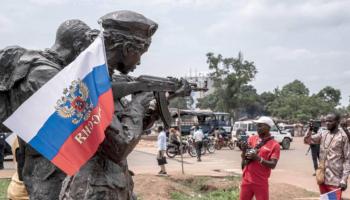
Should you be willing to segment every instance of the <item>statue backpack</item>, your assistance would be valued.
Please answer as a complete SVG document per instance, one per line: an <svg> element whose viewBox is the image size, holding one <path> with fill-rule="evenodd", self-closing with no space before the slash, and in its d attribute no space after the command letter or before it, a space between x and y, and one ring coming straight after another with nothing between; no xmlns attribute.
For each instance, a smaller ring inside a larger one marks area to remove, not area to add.
<svg viewBox="0 0 350 200"><path fill-rule="evenodd" d="M0 123L0 132L10 132L3 124L3 120L4 122L10 115L12 113L10 101L10 91L17 81L25 77L29 69L25 69L26 67L19 69L19 67L16 67L20 58L26 51L24 48L17 46L9 46L4 49L0 50Z"/></svg>

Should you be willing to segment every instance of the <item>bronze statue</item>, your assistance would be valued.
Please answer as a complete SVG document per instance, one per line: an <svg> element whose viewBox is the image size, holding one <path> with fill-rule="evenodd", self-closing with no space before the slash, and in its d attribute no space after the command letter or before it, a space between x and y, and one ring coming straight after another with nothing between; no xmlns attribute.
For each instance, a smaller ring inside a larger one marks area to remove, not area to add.
<svg viewBox="0 0 350 200"><path fill-rule="evenodd" d="M55 44L50 48L43 51L29 50L16 46L8 47L0 51L0 118L2 122L22 104L30 96L68 64L83 50L92 42L92 36L96 34L96 30L92 30L83 22L79 20L67 20L58 27ZM53 199L58 199L62 182L66 175L24 141L20 140L20 148L18 156L18 173L21 180L23 179L31 199L40 200ZM1 123L0 131L8 131L6 127Z"/></svg>
<svg viewBox="0 0 350 200"><path fill-rule="evenodd" d="M145 76L134 78L127 75L130 71L133 71L140 62L141 55L147 51L151 43L151 37L157 29L156 23L140 14L130 11L116 11L103 16L100 20L104 29L105 46L110 75L112 76L112 85L115 107L114 117L111 124L105 131L106 137L104 141L100 146L97 152L80 170L77 174L71 177L67 177L63 183L60 199L69 200L79 199L86 200L91 199L118 200L132 200L137 198L133 192L133 186L132 173L128 170L127 157L135 147L139 141L144 129L150 127L159 116L165 108L158 106L152 107L150 105L154 98L158 100L157 104L166 104L164 92L170 92L172 97L179 95L189 95L192 86L183 80L167 79L155 77ZM132 93L132 99L128 103L123 97ZM118 71L122 74L113 74L114 70ZM154 95L154 92L163 94Z"/></svg>
<svg viewBox="0 0 350 200"><path fill-rule="evenodd" d="M153 98L153 93L145 92L141 92L132 96L132 101L127 103L121 98L115 98L115 113L111 124L105 131L106 137L96 153L81 169L76 175L66 178L63 184L60 199L79 199L83 200L98 199L117 199L124 200L137 198L133 193L133 181L128 166L126 158L134 148L138 142L143 131L143 121L149 121L150 125L154 121L146 119L152 117L151 111L148 110L150 102ZM100 20L104 29L104 34L107 59L110 74L112 77L112 82L118 81L112 76L115 69L125 75L136 68L140 61L141 55L147 51L151 41L151 37L158 27L156 23L140 14L129 11L116 11L103 16Z"/></svg>
<svg viewBox="0 0 350 200"><path fill-rule="evenodd" d="M133 71L140 62L141 55L146 52L151 43L151 38L159 26L154 22L140 14L130 11L115 11L100 18L100 22L104 28L103 35L105 43L107 62L112 80L112 86L115 108L114 114L111 124L105 131L106 137L93 157L73 176L66 177L61 186L61 182L65 175L28 145L22 143L22 149L25 149L25 159L23 173L24 181L29 191L31 199L57 199L58 191L61 187L60 199L84 200L117 199L124 200L137 198L133 192L132 172L128 170L127 157L139 142L143 130L150 127L160 117L168 126L170 115L167 109L167 100L176 96L188 96L195 86L184 80L143 76L136 78L126 75L131 71ZM9 75L1 64L2 60L0 56L0 101L5 102L6 106L0 105L0 116L1 122L32 94L70 62L84 49L91 43L92 37L85 37L86 33L91 33L91 29L81 22L74 24L70 22L63 24L57 33L57 39L53 48L44 52L26 50L22 48L17 52L10 52L11 58L3 59L5 68L10 68L16 76ZM133 95L130 102L123 98L129 94ZM26 60L24 67L18 60ZM121 74L114 74L117 70ZM12 64L5 63L11 60ZM166 91L170 96L165 96ZM3 77L5 81L1 81Z"/></svg>

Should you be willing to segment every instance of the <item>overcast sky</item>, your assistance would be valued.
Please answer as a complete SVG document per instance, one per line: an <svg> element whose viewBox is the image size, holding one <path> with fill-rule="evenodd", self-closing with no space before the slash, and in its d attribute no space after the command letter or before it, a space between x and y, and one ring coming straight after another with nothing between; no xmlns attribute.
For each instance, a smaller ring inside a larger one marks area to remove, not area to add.
<svg viewBox="0 0 350 200"><path fill-rule="evenodd" d="M341 90L342 94L342 105L348 105L350 92L350 40L350 1L346 0L211 0L129 0L122 1L112 0L45 0L2 0L0 8L0 48L16 44L29 49L43 49L49 47L53 44L57 27L66 19L81 19L93 28L98 28L97 19L107 13L116 10L132 10L143 14L159 24L159 28L154 36L152 45L144 57L135 74L150 74L160 76L182 76L189 73L191 68L192 72L208 71L205 54L209 52L219 53L226 57L237 56L238 52L242 51L245 59L256 62L258 73L252 84L257 88L259 93L280 87L296 79L302 80L313 94L328 85Z"/></svg>

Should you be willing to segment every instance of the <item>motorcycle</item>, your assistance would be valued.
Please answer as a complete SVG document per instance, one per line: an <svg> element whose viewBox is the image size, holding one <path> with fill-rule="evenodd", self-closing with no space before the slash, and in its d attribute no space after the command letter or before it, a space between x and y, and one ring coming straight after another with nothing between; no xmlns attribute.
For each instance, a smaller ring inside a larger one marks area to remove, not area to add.
<svg viewBox="0 0 350 200"><path fill-rule="evenodd" d="M204 151L208 151L208 153L214 153L215 151L215 140L213 136L209 136L205 134L205 137L203 139L203 145Z"/></svg>
<svg viewBox="0 0 350 200"><path fill-rule="evenodd" d="M192 135L188 136L188 140L187 140L189 144L191 147L192 149L193 147L194 151L196 151L196 147L195 142L192 136L190 136ZM205 138L204 136L203 141L203 145L201 151L201 155L205 155L206 153ZM196 155L191 157L196 157L197 155L197 153L194 154Z"/></svg>
<svg viewBox="0 0 350 200"><path fill-rule="evenodd" d="M233 141L229 135L223 136L222 137L221 133L215 141L215 149L219 150L224 147L228 147L232 150L234 150L235 146L235 142Z"/></svg>
<svg viewBox="0 0 350 200"><path fill-rule="evenodd" d="M169 144L167 145L166 154L169 158L173 158L177 155L181 155L181 153L183 154L187 152L188 152L191 157L196 157L197 155L195 147L191 138L187 138L187 141L183 141L182 144L183 145L178 146L174 144L169 143Z"/></svg>

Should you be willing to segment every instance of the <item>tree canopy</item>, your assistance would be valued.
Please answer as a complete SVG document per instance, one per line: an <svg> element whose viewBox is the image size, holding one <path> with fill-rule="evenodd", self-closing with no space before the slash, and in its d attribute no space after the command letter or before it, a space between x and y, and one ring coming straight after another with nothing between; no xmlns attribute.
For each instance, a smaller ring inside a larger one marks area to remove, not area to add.
<svg viewBox="0 0 350 200"><path fill-rule="evenodd" d="M237 57L232 57L224 58L221 54L207 53L207 59L208 67L210 71L209 78L213 80L214 92L202 98L198 99L197 107L204 109L211 109L214 111L222 111L231 113L237 119L241 117L253 118L257 116L268 115L292 122L304 122L310 119L314 119L333 111L339 110L343 113L350 113L350 103L348 107L339 108L341 96L341 91L330 86L326 86L318 92L310 95L310 91L304 83L299 80L295 80L279 88L275 88L272 92L268 91L258 94L255 88L250 83L258 72L254 62L250 61L244 60L243 55L240 51Z"/></svg>
<svg viewBox="0 0 350 200"><path fill-rule="evenodd" d="M236 58L232 57L224 58L221 54L215 55L212 53L207 53L207 62L211 71L209 76L213 81L213 86L216 90L211 94L210 94L205 97L198 100L199 101L197 106L201 108L209 108L213 110L218 110L231 113L235 116L239 113L242 107L252 106L249 104L257 102L254 95L256 95L256 91L253 86L246 85L252 80L253 80L257 72L257 70L253 62L248 61L243 59L243 55L240 51ZM247 93L247 95L243 94Z"/></svg>

